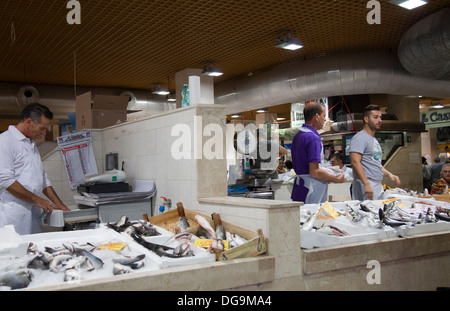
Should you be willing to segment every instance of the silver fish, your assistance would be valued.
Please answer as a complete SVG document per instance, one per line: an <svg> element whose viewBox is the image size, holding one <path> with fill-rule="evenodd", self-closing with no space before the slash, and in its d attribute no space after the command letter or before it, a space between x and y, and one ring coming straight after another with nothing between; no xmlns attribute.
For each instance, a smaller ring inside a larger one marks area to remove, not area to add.
<svg viewBox="0 0 450 311"><path fill-rule="evenodd" d="M62 268L62 263L67 260L72 259L72 256L70 255L59 255L55 257L54 257L49 266L50 270L51 270L54 272L59 272L65 269ZM61 268L60 266L61 264Z"/></svg>
<svg viewBox="0 0 450 311"><path fill-rule="evenodd" d="M20 289L28 287L33 277L33 276L32 272L28 269L19 269L21 270L14 271L10 271L2 275L0 275L0 285L3 286L7 286L14 290L15 289Z"/></svg>
<svg viewBox="0 0 450 311"><path fill-rule="evenodd" d="M66 270L64 276L64 280L65 282L69 281L73 281L78 280L81 278L81 273L79 269L75 268L71 268Z"/></svg>
<svg viewBox="0 0 450 311"><path fill-rule="evenodd" d="M104 264L102 260L91 253L83 249L76 249L76 252L78 255L85 256L89 261L95 269L100 269L102 268Z"/></svg>
<svg viewBox="0 0 450 311"><path fill-rule="evenodd" d="M124 257L114 258L112 259L113 263L119 263L123 265L129 266L132 265L132 264L142 260L145 258L145 254L143 254L133 257Z"/></svg>
<svg viewBox="0 0 450 311"><path fill-rule="evenodd" d="M318 213L314 213L308 220L307 222L302 225L301 229L303 230L310 231L313 227L314 223L316 220L318 215L316 214Z"/></svg>
<svg viewBox="0 0 450 311"><path fill-rule="evenodd" d="M123 265L119 263L115 263L113 267L113 275L118 275L122 274L131 273L132 271L132 269L130 267Z"/></svg>

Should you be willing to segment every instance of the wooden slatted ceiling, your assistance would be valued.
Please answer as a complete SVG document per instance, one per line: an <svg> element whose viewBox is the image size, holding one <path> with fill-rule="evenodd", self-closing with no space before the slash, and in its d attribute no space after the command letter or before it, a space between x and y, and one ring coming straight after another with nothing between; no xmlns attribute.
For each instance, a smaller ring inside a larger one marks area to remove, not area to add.
<svg viewBox="0 0 450 311"><path fill-rule="evenodd" d="M370 25L365 21L368 11L365 0L195 0L141 0L81 1L81 25L69 25L66 21L67 10L65 0L1 0L0 8L0 81L40 84L74 85L74 61L76 55L76 85L149 89L158 82L173 89L175 73L186 68L201 68L205 62L210 61L225 72L216 82L274 67L280 64L340 53L375 51L395 51L402 35L411 25L428 15L450 5L450 0L431 0L423 7L410 11L391 5L385 0L381 0L381 25ZM304 43L304 48L297 51L288 51L274 48L277 35L287 28ZM11 24L15 31L15 42L11 38Z"/></svg>

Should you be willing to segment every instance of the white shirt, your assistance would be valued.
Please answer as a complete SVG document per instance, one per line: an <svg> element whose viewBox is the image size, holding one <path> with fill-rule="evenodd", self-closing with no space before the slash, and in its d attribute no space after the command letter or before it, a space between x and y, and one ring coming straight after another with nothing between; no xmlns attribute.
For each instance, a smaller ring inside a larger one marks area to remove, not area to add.
<svg viewBox="0 0 450 311"><path fill-rule="evenodd" d="M31 141L27 138L14 126L10 125L7 131L0 134L0 192L10 186L23 172L26 159L29 154L41 158L37 146L35 145L35 141ZM46 173L42 169L43 187L40 191L51 185L51 183ZM38 176L33 176L34 178L38 178ZM32 192L34 191L27 189Z"/></svg>
<svg viewBox="0 0 450 311"><path fill-rule="evenodd" d="M40 233L41 227L39 216L41 209L30 203L17 198L6 190L12 184L17 181L29 191L41 197L42 190L51 185L47 175L43 169L40 155L35 142L26 137L14 126L9 126L8 130L0 135L0 227L8 225L13 225L17 233L22 234Z"/></svg>

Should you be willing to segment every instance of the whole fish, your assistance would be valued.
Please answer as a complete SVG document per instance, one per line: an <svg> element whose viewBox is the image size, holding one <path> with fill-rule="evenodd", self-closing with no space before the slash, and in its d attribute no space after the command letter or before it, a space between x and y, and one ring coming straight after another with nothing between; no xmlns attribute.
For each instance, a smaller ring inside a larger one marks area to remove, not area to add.
<svg viewBox="0 0 450 311"><path fill-rule="evenodd" d="M196 215L195 217L195 221L203 228L208 231L208 233L214 238L212 239L217 239L216 233L215 231L210 224L204 217L200 215Z"/></svg>
<svg viewBox="0 0 450 311"><path fill-rule="evenodd" d="M100 269L102 268L104 264L102 260L91 253L83 249L76 249L75 252L77 254L86 257L95 269Z"/></svg>
<svg viewBox="0 0 450 311"><path fill-rule="evenodd" d="M2 275L0 275L0 286L7 286L14 290L15 289L19 289L26 288L30 283L33 277L33 276L32 272L28 269L19 269L21 270L13 271L9 271Z"/></svg>
<svg viewBox="0 0 450 311"><path fill-rule="evenodd" d="M112 259L113 263L118 263L124 265L129 266L136 262L143 260L145 258L145 254L143 254L133 257L124 257L114 258Z"/></svg>
<svg viewBox="0 0 450 311"><path fill-rule="evenodd" d="M132 271L132 269L130 267L123 265L119 263L115 263L113 267L113 275L118 275L122 274L131 273Z"/></svg>
<svg viewBox="0 0 450 311"><path fill-rule="evenodd" d="M224 240L226 239L225 229L224 228L221 221L220 215L216 213L213 213L212 216L215 226L215 231L217 238L217 239Z"/></svg>
<svg viewBox="0 0 450 311"><path fill-rule="evenodd" d="M178 202L177 205L177 210L179 217L178 227L183 231L187 230L189 228L189 224L185 216L183 204L180 202Z"/></svg>
<svg viewBox="0 0 450 311"><path fill-rule="evenodd" d="M397 227L402 225L406 225L406 223L404 222L392 220L387 217L383 210L383 209L380 208L379 211L379 219L386 225L388 225L392 227Z"/></svg>
<svg viewBox="0 0 450 311"><path fill-rule="evenodd" d="M303 230L310 231L313 227L314 223L316 220L318 215L316 214L318 213L314 213L308 220L307 222L302 225L301 229Z"/></svg>
<svg viewBox="0 0 450 311"><path fill-rule="evenodd" d="M75 268L70 268L65 271L64 280L65 282L79 280L81 277L81 273L79 269Z"/></svg>
<svg viewBox="0 0 450 311"><path fill-rule="evenodd" d="M72 257L71 255L59 255L54 257L49 266L50 270L54 272L59 272L65 269L62 268L62 266L63 262L68 260L73 258ZM61 264L61 268L60 266Z"/></svg>

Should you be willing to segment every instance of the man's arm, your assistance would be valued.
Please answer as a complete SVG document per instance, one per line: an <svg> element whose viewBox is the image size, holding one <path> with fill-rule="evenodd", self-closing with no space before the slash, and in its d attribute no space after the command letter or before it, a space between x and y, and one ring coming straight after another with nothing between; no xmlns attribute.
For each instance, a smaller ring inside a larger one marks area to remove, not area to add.
<svg viewBox="0 0 450 311"><path fill-rule="evenodd" d="M20 183L18 181L14 181L6 190L14 196L22 200L33 204L44 210L46 214L51 214L52 210L57 207L55 204L45 199L40 197L29 191Z"/></svg>
<svg viewBox="0 0 450 311"><path fill-rule="evenodd" d="M70 211L70 210L62 201L58 196L53 187L51 186L47 186L43 191L44 194L56 205L56 209L59 209L65 211Z"/></svg>
<svg viewBox="0 0 450 311"><path fill-rule="evenodd" d="M366 176L361 162L362 158L362 154L355 152L350 152L350 160L353 170L353 175L358 177L358 179L360 179L364 186L364 191L368 199L371 200L373 199L373 190Z"/></svg>
<svg viewBox="0 0 450 311"><path fill-rule="evenodd" d="M326 182L341 183L345 182L345 176L343 172L342 171L340 175L334 176L329 174L325 171L321 169L320 170L319 163L317 162L311 162L310 161L309 166L310 175L315 178Z"/></svg>
<svg viewBox="0 0 450 311"><path fill-rule="evenodd" d="M383 176L385 176L389 177L391 181L393 181L396 185L396 187L400 187L401 183L400 178L396 175L395 175L388 171L383 167L382 168Z"/></svg>

